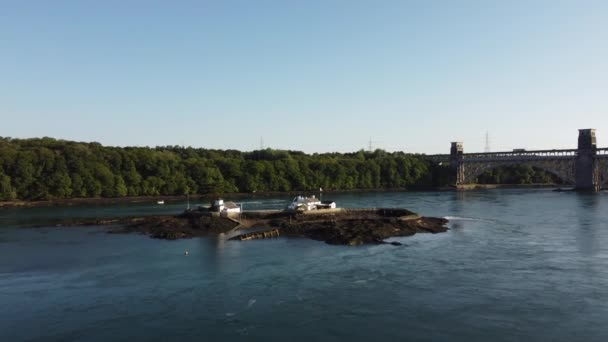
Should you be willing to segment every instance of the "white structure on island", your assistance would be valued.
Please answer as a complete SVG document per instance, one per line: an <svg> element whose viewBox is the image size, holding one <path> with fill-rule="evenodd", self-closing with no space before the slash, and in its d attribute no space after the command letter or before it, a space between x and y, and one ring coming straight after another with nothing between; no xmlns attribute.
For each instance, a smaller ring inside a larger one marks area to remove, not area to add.
<svg viewBox="0 0 608 342"><path fill-rule="evenodd" d="M225 202L221 199L216 199L210 209L210 211L229 214L237 213L241 213L241 208L236 204L233 202Z"/></svg>
<svg viewBox="0 0 608 342"><path fill-rule="evenodd" d="M336 204L332 201L323 201L323 202L318 199L314 196L308 197L300 196L296 196L290 204L288 205L287 210L297 211L298 210L302 210L307 211L319 209L336 209Z"/></svg>

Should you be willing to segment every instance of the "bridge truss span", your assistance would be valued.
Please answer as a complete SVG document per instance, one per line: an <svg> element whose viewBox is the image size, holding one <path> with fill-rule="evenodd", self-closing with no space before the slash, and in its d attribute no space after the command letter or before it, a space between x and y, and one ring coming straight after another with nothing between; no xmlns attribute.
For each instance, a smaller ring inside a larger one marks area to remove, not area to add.
<svg viewBox="0 0 608 342"><path fill-rule="evenodd" d="M504 166L525 165L534 167L555 175L567 184L575 184L575 162L574 158L529 158L509 158L489 160L465 160L464 165L464 171L461 179L458 180L458 184L465 184L474 183L478 177L486 171L499 167Z"/></svg>
<svg viewBox="0 0 608 342"><path fill-rule="evenodd" d="M574 185L576 190L589 191L599 191L604 185L608 185L608 148L597 148L595 129L580 129L578 140L578 148L574 149L531 150L519 149L503 152L464 153L463 142L452 142L450 154L446 154L425 156L429 161L441 164L448 163L454 172L456 186L476 182L477 178L486 171L500 166L521 165L528 165L548 172L558 177L566 183Z"/></svg>
<svg viewBox="0 0 608 342"><path fill-rule="evenodd" d="M539 150L537 151L511 152L479 153L475 153L463 154L462 157L464 161L493 161L497 160L522 161L536 160L557 159L570 159L576 157L577 150Z"/></svg>
<svg viewBox="0 0 608 342"><path fill-rule="evenodd" d="M598 148L596 151L596 158L601 159L608 159L608 148Z"/></svg>

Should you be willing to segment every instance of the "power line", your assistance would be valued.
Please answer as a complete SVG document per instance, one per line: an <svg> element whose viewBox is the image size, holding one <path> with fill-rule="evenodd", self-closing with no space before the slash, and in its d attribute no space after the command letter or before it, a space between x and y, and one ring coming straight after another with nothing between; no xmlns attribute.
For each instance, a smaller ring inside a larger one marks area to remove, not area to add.
<svg viewBox="0 0 608 342"><path fill-rule="evenodd" d="M487 152L491 152L490 143L489 134L486 130L485 141L485 147L484 151Z"/></svg>
<svg viewBox="0 0 608 342"><path fill-rule="evenodd" d="M377 144L377 141L372 140L372 138L370 135L368 142L368 150L369 152L373 152L375 148L374 145L375 144Z"/></svg>

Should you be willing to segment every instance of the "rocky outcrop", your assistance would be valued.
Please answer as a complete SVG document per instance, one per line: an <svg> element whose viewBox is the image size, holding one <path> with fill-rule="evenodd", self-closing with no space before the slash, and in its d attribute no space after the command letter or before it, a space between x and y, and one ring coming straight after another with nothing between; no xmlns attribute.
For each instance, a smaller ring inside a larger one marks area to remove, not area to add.
<svg viewBox="0 0 608 342"><path fill-rule="evenodd" d="M274 218L267 223L277 229L272 230L283 236L297 236L306 237L316 240L323 241L329 244L346 245L376 244L385 243L385 239L395 236L409 236L421 232L439 233L447 231L445 218L421 217L411 212L401 209L379 209L377 210L352 210L326 215L322 213L314 214L300 214L290 215L281 219ZM254 232L233 237L232 240L249 240L259 238L267 238L263 231Z"/></svg>
<svg viewBox="0 0 608 342"><path fill-rule="evenodd" d="M227 218L217 217L207 217L161 216L152 216L136 219L132 219L123 226L112 229L109 233L127 233L136 232L146 234L154 238L174 240L174 239L189 238L200 236L205 236L211 234L217 234L229 231L239 224Z"/></svg>
<svg viewBox="0 0 608 342"><path fill-rule="evenodd" d="M372 219L368 218L364 219L348 218L348 219L328 221L306 221L283 225L280 231L285 235L305 236L315 240L324 241L329 244L348 245L375 244L384 243L385 239L395 236L408 236L413 235L419 232L427 232L436 233L448 231L445 225L446 221L429 218L420 218L414 221L405 221L393 218L391 219Z"/></svg>
<svg viewBox="0 0 608 342"><path fill-rule="evenodd" d="M387 238L397 236L409 236L420 232L437 233L448 231L446 218L422 217L406 209L385 208L387 209L347 209L319 210L307 212L264 211L246 212L239 219L222 217L199 211L188 211L176 216L155 216L62 222L58 225L111 225L110 233L129 233L134 232L146 234L154 238L170 240L225 233L238 229L242 234L234 236L231 240L249 240L271 238L282 236L304 237L325 242L329 244L344 245L383 244Z"/></svg>

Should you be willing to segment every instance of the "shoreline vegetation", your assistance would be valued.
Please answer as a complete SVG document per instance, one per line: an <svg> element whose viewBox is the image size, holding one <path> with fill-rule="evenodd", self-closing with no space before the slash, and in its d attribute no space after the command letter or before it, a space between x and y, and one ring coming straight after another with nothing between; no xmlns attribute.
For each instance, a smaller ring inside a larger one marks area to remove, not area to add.
<svg viewBox="0 0 608 342"><path fill-rule="evenodd" d="M417 190L445 188L454 183L450 166L430 162L424 155L380 150L345 153L318 153L308 154L298 151L267 149L244 152L233 150L220 150L175 146L153 147L110 147L95 143L67 141L50 138L16 139L0 137L0 202L2 206L36 205L45 203L63 203L70 205L92 199L93 203L113 202L118 198L127 198L132 201L142 198L170 198L174 196L214 196L244 193L249 194L282 193L312 193L321 188L327 191L390 191L394 189ZM525 166L506 166L486 171L476 179L478 184L511 184L560 183L555 177L543 171Z"/></svg>
<svg viewBox="0 0 608 342"><path fill-rule="evenodd" d="M30 201L19 200L5 201L0 201L0 209L5 208L71 206L104 205L129 204L146 203L153 205L160 200L166 203L187 201L187 195L160 195L158 196L136 196L114 197L78 198L57 199ZM454 187L447 187L424 189L417 189L421 191L456 191L463 190L467 191L487 189L520 189L549 188L560 188L558 184L548 183L550 184L470 184L457 189ZM314 191L291 191L287 192L233 193L224 193L222 196L236 199L254 197L272 197L279 196L287 198L304 193L314 193ZM413 191L406 189L350 189L348 190L342 190L324 191L324 194L330 195L336 193L354 193L377 192L398 192ZM203 201L207 202L216 198L218 195L193 195L189 197L191 201Z"/></svg>

